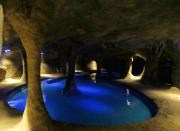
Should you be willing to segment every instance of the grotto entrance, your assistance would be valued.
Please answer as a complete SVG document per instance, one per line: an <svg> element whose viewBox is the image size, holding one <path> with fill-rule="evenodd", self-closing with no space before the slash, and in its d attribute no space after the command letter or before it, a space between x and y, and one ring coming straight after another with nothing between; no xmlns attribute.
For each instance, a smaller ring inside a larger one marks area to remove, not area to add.
<svg viewBox="0 0 180 131"><path fill-rule="evenodd" d="M145 60L142 58L138 56L134 56L133 58L132 56L132 74L133 76L137 76L141 75L144 69L145 65Z"/></svg>

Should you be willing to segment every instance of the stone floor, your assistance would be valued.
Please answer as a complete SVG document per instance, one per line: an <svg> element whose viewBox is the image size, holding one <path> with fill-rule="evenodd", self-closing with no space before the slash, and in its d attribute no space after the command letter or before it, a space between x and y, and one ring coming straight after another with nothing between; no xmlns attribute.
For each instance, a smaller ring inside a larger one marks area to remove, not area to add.
<svg viewBox="0 0 180 131"><path fill-rule="evenodd" d="M174 87L169 88L146 86L141 84L125 82L125 84L127 84L136 89L150 98L154 100L154 101L157 105L159 109L158 114L153 118L143 123L130 125L118 126L110 127L105 126L103 127L89 126L73 125L67 124L57 126L57 127L61 127L56 130L65 131L121 131L172 131L180 131L180 91L178 88ZM13 128L21 119L22 118L22 114L21 113L8 108L4 105L2 100L0 100L0 131L6 131ZM1 91L4 91L6 87L8 90L8 86L7 86L2 89L1 87L0 90L0 96L1 94L2 96Z"/></svg>

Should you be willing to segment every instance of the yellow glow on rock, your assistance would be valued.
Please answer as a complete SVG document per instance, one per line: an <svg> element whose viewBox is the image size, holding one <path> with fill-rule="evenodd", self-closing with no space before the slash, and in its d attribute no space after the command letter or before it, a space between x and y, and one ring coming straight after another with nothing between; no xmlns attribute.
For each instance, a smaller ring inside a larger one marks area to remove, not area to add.
<svg viewBox="0 0 180 131"><path fill-rule="evenodd" d="M11 129L7 130L10 131L30 131L30 128L28 122L27 115L27 111L26 110L28 109L25 109L23 116L23 117L20 122ZM27 108L27 107L26 106L26 108Z"/></svg>
<svg viewBox="0 0 180 131"><path fill-rule="evenodd" d="M8 78L4 80L5 83L9 83L12 84L21 82L21 80L19 79Z"/></svg>
<svg viewBox="0 0 180 131"><path fill-rule="evenodd" d="M144 66L142 73L140 75L136 76L135 77L132 73L132 64L131 64L127 75L126 78L126 79L130 79L136 81L141 80L144 74L145 68Z"/></svg>
<svg viewBox="0 0 180 131"><path fill-rule="evenodd" d="M90 62L89 62L87 66L90 70L97 70L97 64L95 60L94 60Z"/></svg>
<svg viewBox="0 0 180 131"><path fill-rule="evenodd" d="M132 62L131 64L128 72L128 73L125 79L128 80L129 79L130 80L137 81L141 80L144 74L145 70L145 65L141 74L137 76L134 76L132 73ZM146 62L146 57L145 57L140 54L137 54L137 52L134 56L137 56L145 60ZM131 61L133 62L135 60L133 59L135 58L131 57Z"/></svg>

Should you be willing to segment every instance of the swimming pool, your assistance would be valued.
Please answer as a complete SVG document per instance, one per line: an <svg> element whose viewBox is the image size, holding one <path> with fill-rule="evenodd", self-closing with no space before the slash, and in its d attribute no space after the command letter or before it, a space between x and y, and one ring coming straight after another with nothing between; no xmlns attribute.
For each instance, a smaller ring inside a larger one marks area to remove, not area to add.
<svg viewBox="0 0 180 131"><path fill-rule="evenodd" d="M78 92L77 94L71 95L66 96L61 93L66 81L65 79L49 79L43 80L41 84L43 93L44 102L49 114L53 120L69 123L85 125L118 125L135 123L139 123L149 119L155 115L154 107L155 107L154 103L146 97L139 93L135 91L131 90L124 86L116 83L110 82L104 80L92 81L89 79L82 77L76 77L77 90ZM24 111L27 97L27 88L28 87L24 86L12 92L7 96L6 102L10 107L23 112Z"/></svg>

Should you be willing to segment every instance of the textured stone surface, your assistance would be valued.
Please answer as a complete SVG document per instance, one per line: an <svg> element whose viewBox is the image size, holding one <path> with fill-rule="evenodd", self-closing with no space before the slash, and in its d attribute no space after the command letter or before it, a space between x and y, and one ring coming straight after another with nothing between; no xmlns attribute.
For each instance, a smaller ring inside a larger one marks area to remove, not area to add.
<svg viewBox="0 0 180 131"><path fill-rule="evenodd" d="M3 8L1 4L0 5L0 56L2 52L2 49L3 37L2 33L3 35L3 23L4 19Z"/></svg>
<svg viewBox="0 0 180 131"><path fill-rule="evenodd" d="M4 80L5 79L6 71L5 69L1 68L0 69L0 81Z"/></svg>
<svg viewBox="0 0 180 131"><path fill-rule="evenodd" d="M174 45L174 47L172 51L173 55L172 55L174 59L174 68L173 72L172 77L174 81L175 87L176 85L179 89L180 87L180 41L178 40L177 40Z"/></svg>

